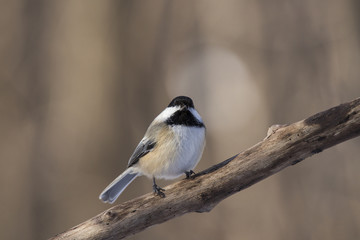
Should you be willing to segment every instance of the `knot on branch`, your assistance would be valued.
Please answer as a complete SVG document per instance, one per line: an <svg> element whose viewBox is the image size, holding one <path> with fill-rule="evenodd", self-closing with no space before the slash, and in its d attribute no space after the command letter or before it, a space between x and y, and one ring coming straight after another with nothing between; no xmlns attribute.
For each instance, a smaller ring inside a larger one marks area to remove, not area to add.
<svg viewBox="0 0 360 240"><path fill-rule="evenodd" d="M110 209L111 210L106 211L103 215L103 222L107 223L105 224L108 225L110 224L110 222L114 221L118 218L118 214L114 211Z"/></svg>

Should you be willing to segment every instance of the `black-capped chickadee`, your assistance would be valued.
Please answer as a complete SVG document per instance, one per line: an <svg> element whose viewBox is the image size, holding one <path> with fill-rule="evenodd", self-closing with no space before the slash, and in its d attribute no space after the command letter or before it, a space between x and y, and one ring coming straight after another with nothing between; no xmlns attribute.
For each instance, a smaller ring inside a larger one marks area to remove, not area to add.
<svg viewBox="0 0 360 240"><path fill-rule="evenodd" d="M128 163L128 168L119 176L100 194L99 198L105 202L113 203L129 184L138 176L144 175L153 179L153 189L155 193L164 198L163 189L156 185L155 179L174 179L184 174L189 178L200 159L205 145L205 126L199 114L195 109L191 98L184 96L178 96L171 101L167 108L156 117L147 129L145 135L136 148Z"/></svg>

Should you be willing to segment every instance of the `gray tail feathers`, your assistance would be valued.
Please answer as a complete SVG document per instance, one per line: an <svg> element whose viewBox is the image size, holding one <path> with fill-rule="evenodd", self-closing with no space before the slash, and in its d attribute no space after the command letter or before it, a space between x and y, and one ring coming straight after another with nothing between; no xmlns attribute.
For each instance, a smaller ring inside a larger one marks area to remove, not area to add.
<svg viewBox="0 0 360 240"><path fill-rule="evenodd" d="M138 175L140 173L134 172L133 168L129 168L125 171L119 176L110 184L106 187L104 191L100 194L99 199L100 199L104 202L106 202L113 203L125 189Z"/></svg>

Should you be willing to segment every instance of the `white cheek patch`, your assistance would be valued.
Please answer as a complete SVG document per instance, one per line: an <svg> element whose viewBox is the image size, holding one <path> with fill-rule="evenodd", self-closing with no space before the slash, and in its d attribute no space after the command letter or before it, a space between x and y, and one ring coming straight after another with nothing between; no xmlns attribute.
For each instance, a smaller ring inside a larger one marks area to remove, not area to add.
<svg viewBox="0 0 360 240"><path fill-rule="evenodd" d="M189 108L189 110L193 115L199 122L203 123L202 119L198 112L193 108Z"/></svg>
<svg viewBox="0 0 360 240"><path fill-rule="evenodd" d="M181 109L180 106L173 106L175 107L170 107L164 108L166 109L162 111L154 120L154 121L159 122L164 122L172 115L177 111Z"/></svg>

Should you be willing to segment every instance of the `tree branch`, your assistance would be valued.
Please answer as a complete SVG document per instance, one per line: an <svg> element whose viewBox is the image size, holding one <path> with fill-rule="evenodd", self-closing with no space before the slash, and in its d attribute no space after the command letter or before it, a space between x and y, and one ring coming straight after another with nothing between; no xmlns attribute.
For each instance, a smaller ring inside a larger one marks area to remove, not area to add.
<svg viewBox="0 0 360 240"><path fill-rule="evenodd" d="M295 164L313 155L342 142L360 135L360 98L321 112L301 121L285 126L277 125L269 129L268 135L264 140L247 150L227 160L197 174L190 180L185 179L166 187L166 198L161 198L150 193L140 197L115 206L69 230L52 238L53 240L68 239L120 239L139 232L152 225L161 223L190 212L208 212L224 199L287 167Z"/></svg>

